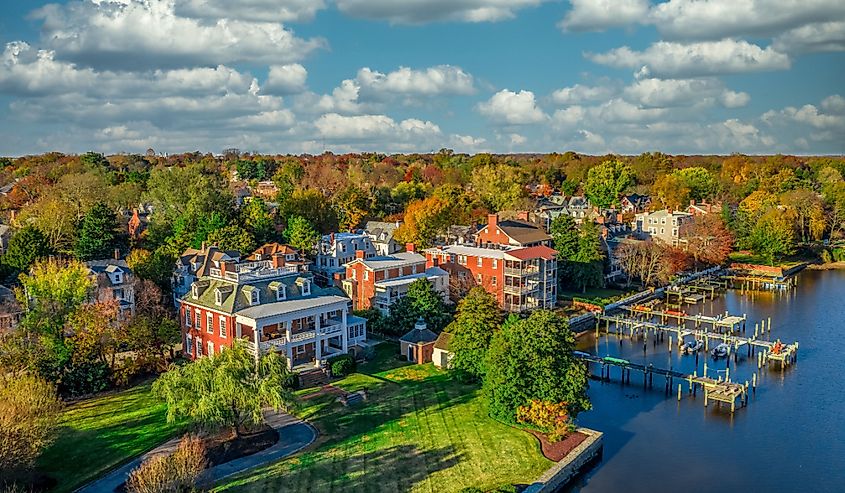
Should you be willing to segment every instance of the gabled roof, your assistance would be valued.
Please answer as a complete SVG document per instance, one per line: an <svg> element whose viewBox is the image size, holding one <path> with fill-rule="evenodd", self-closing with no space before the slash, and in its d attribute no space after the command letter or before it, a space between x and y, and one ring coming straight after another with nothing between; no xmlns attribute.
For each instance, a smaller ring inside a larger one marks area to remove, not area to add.
<svg viewBox="0 0 845 493"><path fill-rule="evenodd" d="M392 240L395 232L399 228L399 223L393 222L368 221L365 226L365 232L372 237L373 241L381 243L386 243Z"/></svg>
<svg viewBox="0 0 845 493"><path fill-rule="evenodd" d="M435 341L434 348L446 351L449 351L449 347L453 334L446 332L441 332Z"/></svg>
<svg viewBox="0 0 845 493"><path fill-rule="evenodd" d="M260 254L263 258L272 256L278 254L286 255L290 254L299 255L299 251L288 245L275 242L271 242L263 245L254 251L246 260L251 261L257 260L257 255Z"/></svg>
<svg viewBox="0 0 845 493"><path fill-rule="evenodd" d="M404 335L400 338L400 342L404 342L412 344L424 344L436 341L438 337L436 333L427 328L422 328L416 327Z"/></svg>
<svg viewBox="0 0 845 493"><path fill-rule="evenodd" d="M251 307L251 293L257 290L259 294L259 306L276 303L276 293L280 284L285 286L285 300L308 299L314 299L326 296L333 296L337 291L319 288L313 281L313 277L308 273L292 273L278 277L273 277L263 280L237 285L233 282L207 276L196 281L205 287L195 300L191 289L182 298L187 304L201 306L214 310L227 313L234 313ZM311 281L310 295L302 295L302 285L304 280ZM215 301L215 292L218 288L222 288L223 299L219 306Z"/></svg>
<svg viewBox="0 0 845 493"><path fill-rule="evenodd" d="M527 222L516 220L503 220L497 224L502 231L511 238L521 244L541 242L551 240L551 238L541 227Z"/></svg>

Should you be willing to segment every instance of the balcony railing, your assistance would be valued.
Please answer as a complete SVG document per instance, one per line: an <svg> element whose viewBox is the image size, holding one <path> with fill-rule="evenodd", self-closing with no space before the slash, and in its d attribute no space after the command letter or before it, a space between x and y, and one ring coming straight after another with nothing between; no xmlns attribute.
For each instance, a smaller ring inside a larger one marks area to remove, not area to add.
<svg viewBox="0 0 845 493"><path fill-rule="evenodd" d="M519 277L536 274L539 272L539 267L535 265L531 265L523 268L519 268L505 267L504 270L505 275L515 276Z"/></svg>
<svg viewBox="0 0 845 493"><path fill-rule="evenodd" d="M510 294L516 294L518 295L530 293L537 289L537 284L528 284L526 285L517 286L509 285L504 285L504 292Z"/></svg>

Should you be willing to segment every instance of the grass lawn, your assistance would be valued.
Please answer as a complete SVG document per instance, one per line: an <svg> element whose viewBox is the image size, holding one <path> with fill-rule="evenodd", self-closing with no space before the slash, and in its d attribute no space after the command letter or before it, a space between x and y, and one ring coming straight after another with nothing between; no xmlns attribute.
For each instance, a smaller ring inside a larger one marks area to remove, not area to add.
<svg viewBox="0 0 845 493"><path fill-rule="evenodd" d="M350 391L367 388L369 400L355 407L346 408L325 394L303 402L300 415L316 426L320 432L317 444L302 454L247 473L219 486L217 491L277 492L454 492L470 485L490 489L506 484L531 483L553 464L542 456L539 445L533 436L495 421L488 417L477 386L461 384L430 364L396 367L396 344L379 345L377 359L359 370L372 374L356 373L334 384Z"/></svg>
<svg viewBox="0 0 845 493"><path fill-rule="evenodd" d="M762 256L746 252L732 252L729 257L732 262L770 266L771 264L768 259ZM800 254L775 261L775 266L779 266L784 269L788 269L794 267L802 262L815 260L813 259L815 258Z"/></svg>
<svg viewBox="0 0 845 493"><path fill-rule="evenodd" d="M608 288L590 288L585 291L587 292L562 290L559 293L559 297L569 299L576 298L593 302L602 305L610 303L627 295L636 292L635 287L628 291Z"/></svg>
<svg viewBox="0 0 845 493"><path fill-rule="evenodd" d="M146 383L126 390L82 401L69 406L63 411L57 441L39 458L38 469L59 481L54 492L70 492L108 470L158 445L181 431L181 425L170 425L166 423L166 406L151 395L151 383Z"/></svg>

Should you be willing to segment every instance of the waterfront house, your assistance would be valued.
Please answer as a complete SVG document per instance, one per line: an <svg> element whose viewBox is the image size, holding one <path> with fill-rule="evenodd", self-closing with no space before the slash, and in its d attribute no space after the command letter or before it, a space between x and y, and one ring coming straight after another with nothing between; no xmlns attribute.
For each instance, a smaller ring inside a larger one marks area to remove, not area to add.
<svg viewBox="0 0 845 493"><path fill-rule="evenodd" d="M632 229L635 235L640 239L653 239L672 246L679 246L680 242L681 226L692 220L693 215L687 212L681 211L673 211L665 209L652 212L647 212L636 214L632 225Z"/></svg>
<svg viewBox="0 0 845 493"><path fill-rule="evenodd" d="M287 358L289 367L318 368L324 366L326 358L348 353L353 346L365 346L367 337L366 320L349 314L349 299L341 295L336 288L321 288L315 284L311 272L295 272L273 265L270 259L251 262L222 261L191 284L189 292L182 297L179 311L185 355L192 359L214 355L240 338L256 357L270 351L279 352Z"/></svg>

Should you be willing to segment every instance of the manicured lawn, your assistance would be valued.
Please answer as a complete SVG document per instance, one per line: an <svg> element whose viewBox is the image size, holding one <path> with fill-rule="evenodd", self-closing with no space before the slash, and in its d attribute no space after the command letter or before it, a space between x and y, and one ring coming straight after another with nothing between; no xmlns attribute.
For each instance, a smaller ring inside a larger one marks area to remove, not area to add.
<svg viewBox="0 0 845 493"><path fill-rule="evenodd" d="M165 422L166 406L151 395L151 383L146 383L127 390L83 401L67 407L64 411L61 419L59 435L56 441L41 457L38 464L39 470L59 481L54 492L69 492L97 477L106 471L150 449L172 437L182 429L181 425L170 425Z"/></svg>
<svg viewBox="0 0 845 493"><path fill-rule="evenodd" d="M629 291L606 288L590 288L585 291L587 292L562 290L559 293L559 297L569 299L576 298L593 302L602 305L612 303L616 299L620 299L627 295L636 292L636 288L633 288Z"/></svg>
<svg viewBox="0 0 845 493"><path fill-rule="evenodd" d="M470 485L490 489L506 484L531 483L553 464L543 457L535 437L488 418L478 386L461 384L430 364L388 368L397 347L391 343L389 351L381 346L380 358L370 365L378 365L383 369L370 375L354 374L334 384L349 391L367 388L369 400L352 408L346 408L325 395L304 401L300 414L319 429L320 436L316 445L307 452L240 476L219 487L217 491L278 492L454 492Z"/></svg>

